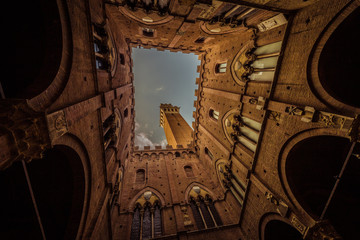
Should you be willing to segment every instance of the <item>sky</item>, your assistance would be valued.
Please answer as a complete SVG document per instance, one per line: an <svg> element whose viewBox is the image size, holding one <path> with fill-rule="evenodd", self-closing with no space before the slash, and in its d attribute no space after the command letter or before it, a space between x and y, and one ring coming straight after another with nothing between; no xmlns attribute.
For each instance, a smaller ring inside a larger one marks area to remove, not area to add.
<svg viewBox="0 0 360 240"><path fill-rule="evenodd" d="M200 76L196 71L198 65L200 65L200 61L196 55L192 53L186 54L180 52L160 51L153 49L133 48L132 52L135 95L135 146L139 146L141 150L145 146L150 146L152 150L157 144L165 147L167 144L163 128L161 128L159 123L160 111L159 107L161 103L169 103L180 108L180 113L191 127L193 121L192 113L195 109L192 104L196 98L194 94L196 88L195 79Z"/></svg>

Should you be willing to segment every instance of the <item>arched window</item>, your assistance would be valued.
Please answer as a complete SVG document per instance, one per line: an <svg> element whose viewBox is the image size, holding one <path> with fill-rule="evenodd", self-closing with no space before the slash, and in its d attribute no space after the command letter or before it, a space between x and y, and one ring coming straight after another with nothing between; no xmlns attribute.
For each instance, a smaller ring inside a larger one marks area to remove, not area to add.
<svg viewBox="0 0 360 240"><path fill-rule="evenodd" d="M200 37L196 39L195 42L196 43L204 43L206 39L206 37Z"/></svg>
<svg viewBox="0 0 360 240"><path fill-rule="evenodd" d="M160 201L158 197L151 191L147 191L139 197L136 202L131 229L131 234L130 239L133 240L141 240L139 239L145 240L161 236L162 234L161 210Z"/></svg>
<svg viewBox="0 0 360 240"><path fill-rule="evenodd" d="M125 59L124 54L120 53L120 64L125 65Z"/></svg>
<svg viewBox="0 0 360 240"><path fill-rule="evenodd" d="M204 151L206 155L208 155L212 161L213 159L214 161L214 157L210 150L206 147L205 147Z"/></svg>
<svg viewBox="0 0 360 240"><path fill-rule="evenodd" d="M128 115L128 111L127 107L124 111L124 117L126 118Z"/></svg>
<svg viewBox="0 0 360 240"><path fill-rule="evenodd" d="M234 112L233 113L226 115L223 123L224 125L223 127L226 135L230 142L238 142L240 143L253 152L255 152L258 140L261 127L261 123L249 118L241 116L241 115Z"/></svg>
<svg viewBox="0 0 360 240"><path fill-rule="evenodd" d="M190 192L190 206L192 210L195 221L198 229L202 229L215 227L223 225L223 223L220 217L208 192L198 186L194 186Z"/></svg>
<svg viewBox="0 0 360 240"><path fill-rule="evenodd" d="M135 183L140 184L144 183L145 181L145 170L143 169L139 169L138 171L137 169Z"/></svg>
<svg viewBox="0 0 360 240"><path fill-rule="evenodd" d="M225 61L224 63L220 63L216 64L215 68L215 72L218 73L225 73L227 68L227 64Z"/></svg>
<svg viewBox="0 0 360 240"><path fill-rule="evenodd" d="M181 154L179 152L175 152L175 157L181 157Z"/></svg>
<svg viewBox="0 0 360 240"><path fill-rule="evenodd" d="M212 109L210 109L209 112L209 116L213 119L217 121L219 118L219 112Z"/></svg>
<svg viewBox="0 0 360 240"><path fill-rule="evenodd" d="M143 31L143 36L148 37L154 37L154 34L155 30L153 29L147 28L143 28L143 29L142 33Z"/></svg>
<svg viewBox="0 0 360 240"><path fill-rule="evenodd" d="M194 174L191 166L185 166L184 169L187 177L189 178L190 177L194 177Z"/></svg>

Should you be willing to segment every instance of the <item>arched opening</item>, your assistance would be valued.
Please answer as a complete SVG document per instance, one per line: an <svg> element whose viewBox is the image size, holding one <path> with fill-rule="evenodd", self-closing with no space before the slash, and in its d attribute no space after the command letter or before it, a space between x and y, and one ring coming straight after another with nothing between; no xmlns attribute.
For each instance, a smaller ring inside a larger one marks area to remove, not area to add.
<svg viewBox="0 0 360 240"><path fill-rule="evenodd" d="M145 170L143 169L139 169L138 171L137 169L135 183L140 184L144 183L145 181Z"/></svg>
<svg viewBox="0 0 360 240"><path fill-rule="evenodd" d="M360 81L358 81L358 75L356 70L360 64L360 46L359 48L360 36L359 31L356 30L360 21L360 8L358 7L340 24L327 41L320 55L318 67L318 72L320 81L324 89L332 96L339 101L355 107L360 107L360 102L358 94L360 90Z"/></svg>
<svg viewBox="0 0 360 240"><path fill-rule="evenodd" d="M8 2L7 12L17 12L16 21L8 19L7 23L9 30L5 39L9 42L3 45L13 49L12 53L7 55L6 61L9 65L10 73L5 75L12 76L1 79L1 84L6 98L14 98L29 99L35 97L46 89L51 84L58 72L61 61L63 44L61 22L57 4L57 1L37 0L39 1L23 1L20 8L18 2Z"/></svg>
<svg viewBox="0 0 360 240"><path fill-rule="evenodd" d="M286 176L290 188L296 199L304 209L317 220L322 219L328 219L335 228L338 233L345 239L355 239L354 237L358 235L358 227L360 222L357 217L360 213L360 160L356 157L360 150L360 145L358 142L350 153L352 143L347 139L334 136L316 136L301 141L294 146L290 151L285 164ZM344 167L342 176L341 172ZM348 162L346 160L349 155ZM336 188L336 181L338 184Z"/></svg>
<svg viewBox="0 0 360 240"><path fill-rule="evenodd" d="M191 166L184 166L184 170L186 175L188 178L193 177L194 177L194 174Z"/></svg>
<svg viewBox="0 0 360 240"><path fill-rule="evenodd" d="M273 220L269 222L268 222L265 227L264 240L299 240L303 239L301 234L295 228L284 222L279 220Z"/></svg>
<svg viewBox="0 0 360 240"><path fill-rule="evenodd" d="M51 149L46 151L43 159L35 160L27 164L25 164L38 210L38 215L36 214L25 173L23 166L21 162L16 162L8 169L0 173L0 187L3 193L0 199L0 230L2 238L7 239L42 239L42 236L38 219L39 215L47 239L75 239L77 235L82 214L85 191L85 178L83 166L80 158L75 151L65 146L58 145Z"/></svg>
<svg viewBox="0 0 360 240"><path fill-rule="evenodd" d="M227 63L225 62L223 63L219 63L215 65L215 73L225 73L227 68Z"/></svg>
<svg viewBox="0 0 360 240"><path fill-rule="evenodd" d="M216 121L219 119L219 112L212 109L211 110L210 108L209 113L210 118Z"/></svg>

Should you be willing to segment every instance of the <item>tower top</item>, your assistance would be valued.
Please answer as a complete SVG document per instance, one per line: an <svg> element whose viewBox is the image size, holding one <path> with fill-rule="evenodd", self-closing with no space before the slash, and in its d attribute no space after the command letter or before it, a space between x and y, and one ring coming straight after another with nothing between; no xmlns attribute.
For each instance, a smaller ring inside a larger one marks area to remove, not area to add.
<svg viewBox="0 0 360 240"><path fill-rule="evenodd" d="M180 107L176 106L174 106L171 104L162 104L161 102L160 107L160 126L163 127L164 127L164 114L169 113L179 113L179 111Z"/></svg>

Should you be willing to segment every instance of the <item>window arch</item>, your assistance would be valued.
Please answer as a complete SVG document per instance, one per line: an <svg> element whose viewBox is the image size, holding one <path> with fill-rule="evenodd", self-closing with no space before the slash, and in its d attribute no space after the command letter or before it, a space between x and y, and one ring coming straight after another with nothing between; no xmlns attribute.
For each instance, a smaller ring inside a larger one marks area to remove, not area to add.
<svg viewBox="0 0 360 240"><path fill-rule="evenodd" d="M212 199L207 191L203 189L198 186L193 186L189 193L189 201L196 224L199 229L203 229L215 227L223 225L223 223L215 207Z"/></svg>
<svg viewBox="0 0 360 240"><path fill-rule="evenodd" d="M261 123L247 117L241 116L239 112L235 111L231 111L225 115L223 122L223 127L228 140L232 143L238 142L253 152L255 152L258 140L261 127Z"/></svg>
<svg viewBox="0 0 360 240"><path fill-rule="evenodd" d="M130 239L133 240L140 240L140 239L144 240L153 238L158 237L162 235L162 231L161 208L161 204L159 198L151 191L146 191L136 200L133 218L131 228L131 234Z"/></svg>
<svg viewBox="0 0 360 240"><path fill-rule="evenodd" d="M225 73L227 69L227 62L222 62L224 63L220 63L216 64L215 69L215 73Z"/></svg>
<svg viewBox="0 0 360 240"><path fill-rule="evenodd" d="M187 178L194 177L194 174L191 166L184 166L184 170L186 174L186 176L189 177Z"/></svg>
<svg viewBox="0 0 360 240"><path fill-rule="evenodd" d="M141 184L145 182L145 170L143 169L139 169L138 171L137 169L135 183L137 184Z"/></svg>
<svg viewBox="0 0 360 240"><path fill-rule="evenodd" d="M209 113L210 118L216 121L219 119L219 112L214 110L215 109L211 109L210 108Z"/></svg>

